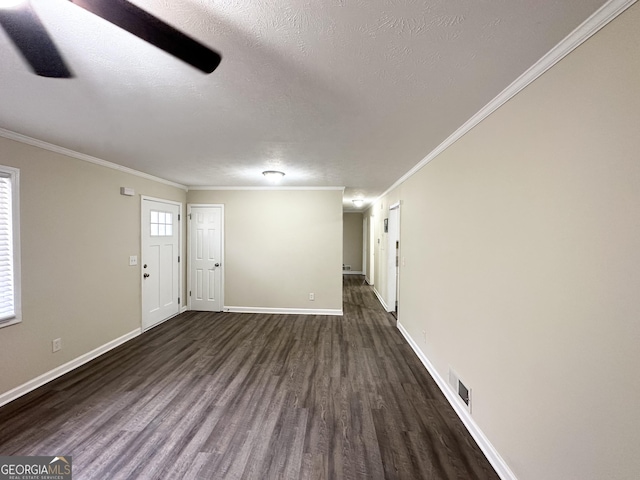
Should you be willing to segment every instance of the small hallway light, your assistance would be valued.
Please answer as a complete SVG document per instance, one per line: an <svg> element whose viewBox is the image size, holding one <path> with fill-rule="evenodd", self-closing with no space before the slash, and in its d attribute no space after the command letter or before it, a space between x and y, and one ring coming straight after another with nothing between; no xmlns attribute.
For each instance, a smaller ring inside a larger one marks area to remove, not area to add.
<svg viewBox="0 0 640 480"><path fill-rule="evenodd" d="M279 181L285 175L284 172L272 170L267 170L269 171L263 171L262 173L268 180L275 181Z"/></svg>
<svg viewBox="0 0 640 480"><path fill-rule="evenodd" d="M364 204L364 200L362 199L354 199L352 201L355 207L359 208L360 207Z"/></svg>

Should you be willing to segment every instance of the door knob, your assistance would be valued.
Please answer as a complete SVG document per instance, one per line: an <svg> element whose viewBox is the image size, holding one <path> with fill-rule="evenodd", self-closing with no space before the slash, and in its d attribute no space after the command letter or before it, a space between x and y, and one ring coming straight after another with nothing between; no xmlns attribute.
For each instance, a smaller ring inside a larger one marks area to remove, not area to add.
<svg viewBox="0 0 640 480"><path fill-rule="evenodd" d="M218 267L220 266L220 263L214 263L216 264L213 266Z"/></svg>
<svg viewBox="0 0 640 480"><path fill-rule="evenodd" d="M150 275L147 273L146 272L143 276L144 278L148 278Z"/></svg>

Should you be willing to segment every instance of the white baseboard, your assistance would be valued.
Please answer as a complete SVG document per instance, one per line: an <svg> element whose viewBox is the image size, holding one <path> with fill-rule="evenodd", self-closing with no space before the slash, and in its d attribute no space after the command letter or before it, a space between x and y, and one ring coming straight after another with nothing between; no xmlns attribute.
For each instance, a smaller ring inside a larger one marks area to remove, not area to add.
<svg viewBox="0 0 640 480"><path fill-rule="evenodd" d="M229 306L225 306L222 310L233 313L252 313L275 314L287 314L310 315L318 315L339 316L343 315L343 309L312 309L290 308L253 307Z"/></svg>
<svg viewBox="0 0 640 480"><path fill-rule="evenodd" d="M138 328L97 348L43 374L11 390L0 395L0 407L24 395L49 382L81 366L141 334L141 329Z"/></svg>
<svg viewBox="0 0 640 480"><path fill-rule="evenodd" d="M156 323L147 327L141 329L142 333L146 332L172 319L176 317L182 313L187 310L187 307L180 307L178 312L169 316L169 317L159 321Z"/></svg>
<svg viewBox="0 0 640 480"><path fill-rule="evenodd" d="M343 275L361 275L363 274L362 271L355 271L349 270L351 271L342 271Z"/></svg>
<svg viewBox="0 0 640 480"><path fill-rule="evenodd" d="M374 286L373 290L376 296L383 307L385 311L389 312L393 310L389 308L383 298Z"/></svg>
<svg viewBox="0 0 640 480"><path fill-rule="evenodd" d="M420 349L417 344L402 325L399 321L397 327L409 344L443 393L463 423L499 476L503 480L517 480L515 475L476 423L469 412L441 376L433 365Z"/></svg>
<svg viewBox="0 0 640 480"><path fill-rule="evenodd" d="M180 313L183 313L187 311L188 310L189 310L188 306L185 305L180 308Z"/></svg>

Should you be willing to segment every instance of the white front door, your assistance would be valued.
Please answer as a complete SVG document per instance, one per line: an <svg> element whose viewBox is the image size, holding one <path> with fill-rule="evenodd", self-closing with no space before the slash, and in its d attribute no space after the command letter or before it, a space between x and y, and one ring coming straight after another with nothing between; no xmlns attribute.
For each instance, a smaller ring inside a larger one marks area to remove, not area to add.
<svg viewBox="0 0 640 480"><path fill-rule="evenodd" d="M223 206L217 205L215 206L189 206L189 263L190 271L189 298L191 310L220 312L223 306L222 289L223 268L222 257L223 235L222 231L223 221Z"/></svg>
<svg viewBox="0 0 640 480"><path fill-rule="evenodd" d="M180 204L166 203L160 200L142 198L142 245L141 272L143 277L142 282L142 330L147 329L179 313L180 307L179 294L180 276L179 272L180 238L180 226L179 222Z"/></svg>

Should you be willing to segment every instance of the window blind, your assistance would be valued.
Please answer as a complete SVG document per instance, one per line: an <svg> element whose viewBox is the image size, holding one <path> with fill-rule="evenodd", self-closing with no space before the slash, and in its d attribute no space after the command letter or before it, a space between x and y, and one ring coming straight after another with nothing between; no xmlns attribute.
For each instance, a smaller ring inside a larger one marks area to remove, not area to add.
<svg viewBox="0 0 640 480"><path fill-rule="evenodd" d="M13 219L12 196L12 179L7 175L0 172L0 323L15 318L14 260L13 262Z"/></svg>

